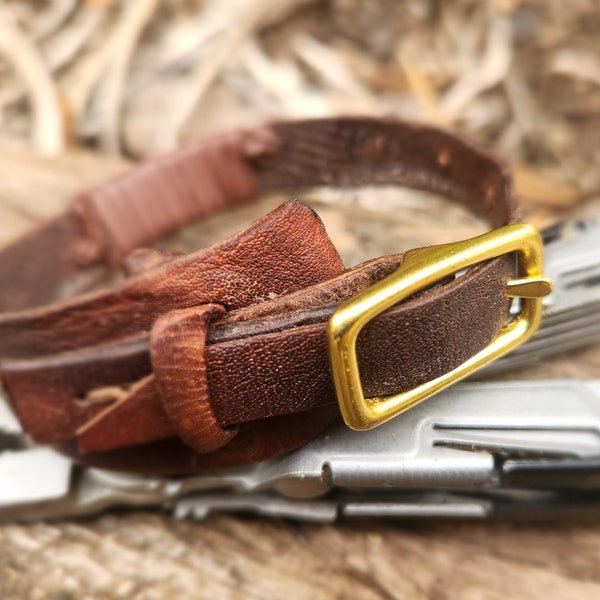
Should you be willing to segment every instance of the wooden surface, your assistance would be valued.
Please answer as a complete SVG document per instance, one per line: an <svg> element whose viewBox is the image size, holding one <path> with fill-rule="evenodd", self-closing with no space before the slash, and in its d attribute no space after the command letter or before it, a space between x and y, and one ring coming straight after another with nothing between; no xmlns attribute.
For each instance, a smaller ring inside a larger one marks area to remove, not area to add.
<svg viewBox="0 0 600 600"><path fill-rule="evenodd" d="M342 523L330 526L220 515L199 523L175 520L158 512L121 512L79 521L0 526L0 599L7 600L129 599L148 600L223 598L248 599L292 598L309 600L334 598L389 599L440 599L600 598L600 523L500 524L496 523L372 520ZM478 225L460 211L447 206L440 212L440 200L389 192L382 194L337 194L337 202L318 200L312 202L324 218L331 235L350 263L379 253L427 242L458 238L476 230ZM66 156L45 160L22 154L0 155L0 169L9 174L0 181L0 239L7 241L23 229L59 210L69 195L107 177L123 167L122 163L90 156ZM194 227L171 241L171 245L188 248L220 238L277 204L278 199L268 199L253 207ZM574 354L555 358L515 376L598 377L600 358L600 346ZM444 214L432 227L430 214ZM20 166L30 170L28 178L18 171ZM18 205L7 198L19 198Z"/></svg>

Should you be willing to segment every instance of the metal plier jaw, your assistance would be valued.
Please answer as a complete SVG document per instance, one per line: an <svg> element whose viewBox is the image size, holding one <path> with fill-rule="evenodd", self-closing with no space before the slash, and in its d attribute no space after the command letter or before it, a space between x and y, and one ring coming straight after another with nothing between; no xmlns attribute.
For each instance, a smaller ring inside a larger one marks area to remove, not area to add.
<svg viewBox="0 0 600 600"><path fill-rule="evenodd" d="M142 507L159 506L171 510L175 516L201 518L213 512L241 511L328 523L340 517L388 516L407 517L543 517L600 515L600 382L548 381L460 383L406 413L403 417L366 432L354 432L340 424L296 452L250 467L179 478L130 477L81 467L48 449L31 447L7 405L0 398L0 521L71 517L93 514L114 506ZM554 281L554 291L546 302L543 324L533 340L486 369L488 374L600 339L600 222L568 224L547 236L545 271Z"/></svg>

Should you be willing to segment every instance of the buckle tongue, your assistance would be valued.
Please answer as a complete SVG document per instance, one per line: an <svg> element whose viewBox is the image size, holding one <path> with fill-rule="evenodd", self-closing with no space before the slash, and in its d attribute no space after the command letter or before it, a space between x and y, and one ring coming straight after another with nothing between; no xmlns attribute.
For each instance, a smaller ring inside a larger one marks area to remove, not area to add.
<svg viewBox="0 0 600 600"><path fill-rule="evenodd" d="M379 425L507 353L530 338L539 326L542 316L542 298L553 290L550 280L542 276L543 261L542 240L536 229L526 224L512 224L464 241L412 250L406 253L403 264L397 271L343 303L331 316L328 327L329 353L335 387L341 412L345 422L352 429L365 430ZM369 321L394 305L450 275L481 262L513 252L517 254L519 276L507 283L507 297L521 297L520 311L510 322L503 326L498 335L488 346L450 372L404 392L380 397L364 398L356 351L356 342L359 334Z"/></svg>

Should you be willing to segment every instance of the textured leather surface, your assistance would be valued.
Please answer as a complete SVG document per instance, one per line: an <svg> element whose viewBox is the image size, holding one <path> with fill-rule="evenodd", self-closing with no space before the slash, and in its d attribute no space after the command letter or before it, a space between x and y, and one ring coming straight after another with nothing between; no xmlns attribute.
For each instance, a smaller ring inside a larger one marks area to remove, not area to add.
<svg viewBox="0 0 600 600"><path fill-rule="evenodd" d="M135 249L193 220L273 191L297 192L313 186L403 185L440 193L464 205L496 227L517 221L517 209L510 176L502 163L457 138L434 128L391 120L360 118L281 123L206 140L146 164L76 199L66 214L0 252L0 374L17 414L35 442L55 444L82 462L130 471L176 473L253 462L288 451L318 434L338 415L327 353L326 329L329 316L341 302L397 269L403 256L383 257L346 272L315 213L297 201L290 201L243 232L215 246L187 255ZM363 386L367 396L406 390L456 367L490 343L508 317L505 283L512 276L513 258L503 257L477 266L458 278L442 282L376 317L359 335L358 352ZM108 289L76 295L122 262L129 277Z"/></svg>
<svg viewBox="0 0 600 600"><path fill-rule="evenodd" d="M140 343L139 336L146 339L159 315L184 308L218 303L232 309L268 299L320 281L342 271L341 261L314 212L295 201L284 205L243 232L211 248L173 260L161 267L144 272L110 289L92 293L48 309L37 309L6 316L0 320L0 353L13 357L2 360L2 376L16 411L27 431L38 443L51 443L73 436L79 427L105 407L101 403L85 401L88 394L96 388L129 384L152 371L147 353L134 352ZM24 358L31 353L35 358Z"/></svg>
<svg viewBox="0 0 600 600"><path fill-rule="evenodd" d="M153 328L151 339L151 354L153 368L164 408L177 434L185 444L203 453L212 452L230 442L239 431L235 428L223 428L215 414L211 402L207 376L207 364L205 354L206 336L210 315L225 314L225 308L217 304L208 304L203 306L167 313L159 318Z"/></svg>

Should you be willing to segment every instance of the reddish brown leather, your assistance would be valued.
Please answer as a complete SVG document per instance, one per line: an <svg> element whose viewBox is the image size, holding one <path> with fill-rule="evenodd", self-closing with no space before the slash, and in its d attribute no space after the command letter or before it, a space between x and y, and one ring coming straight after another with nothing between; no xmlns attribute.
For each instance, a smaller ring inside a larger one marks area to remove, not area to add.
<svg viewBox="0 0 600 600"><path fill-rule="evenodd" d="M165 410L161 394L157 387L154 375L149 375L142 379L130 390L94 417L86 421L84 425L75 431L80 450L84 453L101 452L118 448L124 448L175 437L176 432Z"/></svg>
<svg viewBox="0 0 600 600"><path fill-rule="evenodd" d="M148 335L157 318L162 314L188 307L219 303L231 309L268 299L320 281L343 270L341 262L315 213L297 202L287 203L246 230L215 246L171 261L163 266L142 273L108 290L92 293L47 309L36 309L0 318L0 354L16 357L2 359L1 372L15 409L27 431L37 443L52 443L70 437L103 407L85 402L86 394L96 387L129 384L152 371L145 343L143 357L136 353L130 358L121 357L132 352L131 336L137 336L133 343L134 350L141 334ZM32 359L22 358L29 354L37 357ZM48 385L53 392L48 398Z"/></svg>
<svg viewBox="0 0 600 600"><path fill-rule="evenodd" d="M0 356L14 358L55 354L59 352L90 347L142 331L148 331L158 316L168 311L213 302L222 304L231 310L255 303L308 286L340 272L343 267L338 254L327 237L320 221L313 211L297 203L287 203L246 230L215 246L169 261L161 267L143 272L113 287L44 308L0 316Z"/></svg>
<svg viewBox="0 0 600 600"><path fill-rule="evenodd" d="M254 198L258 192L256 176L240 150L245 136L256 137L246 132L237 132L187 146L174 155L168 155L140 166L134 176L124 176L85 195L75 205L82 211L89 239L96 241L111 264L118 265L134 250L194 220L201 218L222 208L231 207ZM139 181L143 181L143 193L141 193Z"/></svg>
<svg viewBox="0 0 600 600"><path fill-rule="evenodd" d="M255 171L249 163L249 158L278 150L278 139L271 128L264 127L221 136L187 145L176 152L147 162L117 178L76 198L64 214L3 250L0 265L0 279L4 289L0 291L0 312L17 311L70 298L101 280L113 266L126 258L130 251L142 244L149 243L179 228L182 224L254 199L259 188Z"/></svg>
<svg viewBox="0 0 600 600"><path fill-rule="evenodd" d="M325 282L293 294L282 296L270 302L255 305L250 315L246 310L232 311L208 329L209 343L216 343L232 336L247 337L264 332L266 327L270 332L284 325L278 321L278 314L285 313L287 327L300 326L315 318L323 321L332 309L327 307L340 302L357 291L366 288L379 279L397 269L400 262L400 257L391 257L372 261L341 276L332 278ZM86 453L105 451L123 447L122 431L135 431L136 443L157 441L175 435L175 431L165 411L162 399L153 376L146 380L145 400L133 392L107 408L77 431L80 450ZM139 412L142 401L145 407L144 423L140 425ZM315 307L314 311L304 311L303 307ZM140 353L146 354L144 346L139 346Z"/></svg>
<svg viewBox="0 0 600 600"><path fill-rule="evenodd" d="M78 461L92 466L133 473L174 474L233 467L246 464L253 464L285 453L299 447L323 432L340 415L336 405L327 405L313 411L281 416L240 424L238 433L231 442L214 452L202 454L189 447L176 438L167 439L134 447L130 446L108 452L102 452L95 454L81 454L76 438L54 445L57 449Z"/></svg>
<svg viewBox="0 0 600 600"><path fill-rule="evenodd" d="M144 165L112 183L79 198L64 216L5 250L0 257L0 308L8 312L0 317L0 373L16 411L28 432L40 443L55 443L91 464L149 472L177 472L242 464L290 450L318 433L336 415L325 333L329 316L338 304L398 268L402 256L384 257L345 272L315 213L296 201L288 203L247 230L214 247L185 256L139 251L126 261L129 278L113 287L41 308L31 308L71 295L126 258L130 251L196 217L252 199L258 192L293 191L316 185L406 185L444 194L498 226L518 220L510 174L498 161L457 138L434 128L395 121L363 118L280 123L203 142ZM483 263L458 279L445 281L377 317L359 335L358 352L364 391L369 396L405 390L454 368L487 345L508 317L505 285L514 270L511 256ZM216 303L228 311L208 321Z"/></svg>
<svg viewBox="0 0 600 600"><path fill-rule="evenodd" d="M217 304L207 304L200 307L171 312L159 317L152 330L151 339L151 354L153 368L166 412L177 434L184 443L202 453L212 452L228 443L239 431L235 428L223 429L212 408L207 376L207 365L205 355L205 344L210 315L225 314L225 308Z"/></svg>

